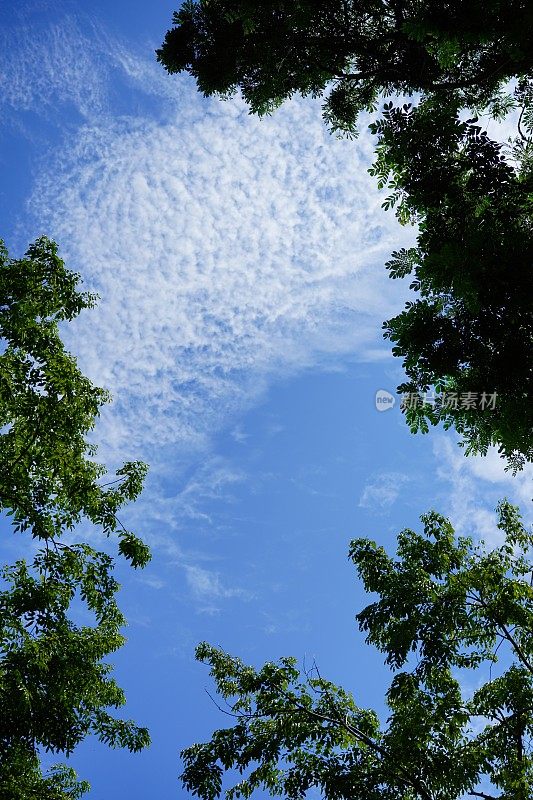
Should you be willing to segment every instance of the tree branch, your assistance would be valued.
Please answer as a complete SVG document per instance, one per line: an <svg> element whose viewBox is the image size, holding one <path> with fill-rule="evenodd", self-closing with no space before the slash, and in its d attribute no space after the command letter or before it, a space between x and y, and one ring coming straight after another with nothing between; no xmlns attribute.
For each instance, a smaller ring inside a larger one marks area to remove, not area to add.
<svg viewBox="0 0 533 800"><path fill-rule="evenodd" d="M277 714L302 712L314 719L341 727L358 741L364 744L380 756L385 761L384 766L394 777L417 792L423 800L433 800L432 796L419 779L411 775L406 769L399 764L396 771L387 766L386 759L390 758L387 750L358 728L349 723L347 717L330 717L310 708L305 707L289 694L280 688L281 693L295 708L277 709L273 712L240 712L230 711L221 707L206 688L206 693L217 708L226 715L239 720L244 719L273 718Z"/></svg>
<svg viewBox="0 0 533 800"><path fill-rule="evenodd" d="M336 718L321 714L315 710L307 708L296 701L281 689L281 693L291 702L294 702L297 709L306 713L312 717L341 727L349 733L356 739L370 748L384 759L388 758L389 754L387 750L358 728L352 725L348 722L347 715L343 718L340 717ZM403 773L405 777L398 774L389 768L387 769L399 780L417 791L424 800L433 800L431 795L422 784L418 778L414 777L404 768L398 764L398 772Z"/></svg>
<svg viewBox="0 0 533 800"><path fill-rule="evenodd" d="M494 613L491 607L483 598L479 592L478 597L479 601L484 608L492 614L495 625L501 629L502 635L511 645L520 661L533 676L533 665L529 660L521 647L507 627Z"/></svg>
<svg viewBox="0 0 533 800"><path fill-rule="evenodd" d="M530 142L530 138L525 135L522 130L521 125L522 119L526 108L527 107L523 106L520 113L518 120L517 125L518 132L521 138L524 142L528 143Z"/></svg>

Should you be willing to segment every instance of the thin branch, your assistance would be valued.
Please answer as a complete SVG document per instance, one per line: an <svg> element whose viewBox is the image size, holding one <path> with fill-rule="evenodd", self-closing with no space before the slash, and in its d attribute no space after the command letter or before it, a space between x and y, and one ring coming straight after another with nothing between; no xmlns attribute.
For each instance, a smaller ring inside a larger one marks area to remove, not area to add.
<svg viewBox="0 0 533 800"><path fill-rule="evenodd" d="M259 712L237 712L224 709L206 689L206 693L219 711L226 715L238 720L245 719L253 719L273 717L277 714L303 712L311 718L342 727L356 739L366 745L385 760L389 757L387 750L358 728L349 723L347 716L338 718L330 717L310 708L305 707L283 690L280 690L282 695L296 707L289 709L276 709L273 713ZM386 760L384 765L392 775L403 783L416 790L424 800L433 800L432 796L425 788L419 779L410 775L402 766L398 765L398 772L405 775L399 774L386 766Z"/></svg>
<svg viewBox="0 0 533 800"><path fill-rule="evenodd" d="M125 476L120 476L114 480L101 484L98 485L98 488L104 488L106 487L125 480Z"/></svg>
<svg viewBox="0 0 533 800"><path fill-rule="evenodd" d="M512 60L508 58L497 66L485 74L475 76L467 80L451 82L435 82L429 87L429 91L440 90L448 90L465 89L488 80L503 69ZM380 74L382 80L393 81L399 78L394 69L387 75L385 70L378 68L374 70L369 70L366 72L348 73L340 72L333 72L333 77L349 80L364 80Z"/></svg>
<svg viewBox="0 0 533 800"><path fill-rule="evenodd" d="M249 716L243 713L236 714L238 713L231 712L221 706L215 699L207 689L204 690L208 696L213 703L220 712L226 715L240 720L244 716L246 717ZM256 718L262 715L252 715Z"/></svg>
<svg viewBox="0 0 533 800"><path fill-rule="evenodd" d="M519 659L529 672L533 675L533 665L529 660L518 642L512 635L506 625L493 614L495 624L500 628L505 639L510 643ZM479 599L484 608L491 611L490 606L483 599L480 594Z"/></svg>
<svg viewBox="0 0 533 800"><path fill-rule="evenodd" d="M519 660L533 676L533 665L530 661L520 645L505 624L497 617L489 603L486 602L479 591L477 595L466 594L467 598L481 605L492 617L490 621L493 625L501 631L500 635L507 640L515 652Z"/></svg>
<svg viewBox="0 0 533 800"><path fill-rule="evenodd" d="M526 108L527 107L523 106L520 113L517 124L517 128L520 136L523 141L527 143L531 142L530 141L530 137L526 137L526 136L523 132L521 126L522 119Z"/></svg>
<svg viewBox="0 0 533 800"><path fill-rule="evenodd" d="M11 464L8 464L7 469L12 470L29 452L32 446L35 442L40 432L36 430L25 447L19 454Z"/></svg>
<svg viewBox="0 0 533 800"><path fill-rule="evenodd" d="M387 750L358 728L349 723L347 715L343 718L333 718L316 711L317 710L307 708L296 701L281 689L281 692L289 701L294 702L298 709L308 714L312 717L342 727L356 739L377 753L384 759L388 758L389 754ZM397 778L418 792L424 800L432 800L432 798L419 779L410 775L407 770L398 764L398 772L404 773L405 777L394 773Z"/></svg>

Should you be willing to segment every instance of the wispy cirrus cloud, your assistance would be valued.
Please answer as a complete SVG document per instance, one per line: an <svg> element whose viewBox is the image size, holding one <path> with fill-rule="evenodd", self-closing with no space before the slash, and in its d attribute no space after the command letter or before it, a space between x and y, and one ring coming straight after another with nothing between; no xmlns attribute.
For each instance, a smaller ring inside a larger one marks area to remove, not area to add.
<svg viewBox="0 0 533 800"><path fill-rule="evenodd" d="M19 25L2 26L0 33L0 106L5 114L10 112L31 111L39 115L57 114L58 106L69 105L85 118L104 113L108 107L110 54L102 59L102 53L108 50L103 32L89 17L84 17L85 34L82 32L80 22L72 15L59 14L56 20L40 24L32 21L31 9L26 9L22 6L19 10Z"/></svg>
<svg viewBox="0 0 533 800"><path fill-rule="evenodd" d="M394 504L400 495L402 488L409 480L409 476L398 472L383 472L367 482L364 487L359 500L359 506L379 512L389 508Z"/></svg>
<svg viewBox="0 0 533 800"><path fill-rule="evenodd" d="M217 572L195 565L186 567L186 571L187 581L197 599L210 600L224 598L250 596L243 589L225 586Z"/></svg>
<svg viewBox="0 0 533 800"><path fill-rule="evenodd" d="M236 599L247 601L253 599L254 595L246 590L236 586L228 586L222 579L219 573L196 565L186 567L186 581L198 611L204 614L213 615L220 612L219 603L225 600Z"/></svg>
<svg viewBox="0 0 533 800"><path fill-rule="evenodd" d="M103 32L95 22L68 17L46 27L22 25L0 58L0 70L8 90L4 100L12 106L43 108L65 101L75 105L88 122L69 129L68 137L46 158L30 204L35 233L45 231L57 239L68 262L102 296L97 310L84 314L65 334L91 378L112 390L116 404L105 413L101 434L110 458L128 439L142 456L150 457L159 446L173 443L186 448L203 447L211 433L256 399L276 376L346 354L372 359L383 355L379 322L397 307L403 290L387 278L382 266L393 247L413 236L380 208L382 199L367 171L373 150L366 134L356 143L336 140L325 129L317 103L293 101L268 120L251 117L240 99L203 101L191 80L167 76L154 60L132 51ZM129 93L160 98L158 110L138 100L134 113L117 115L114 103L127 82Z"/></svg>

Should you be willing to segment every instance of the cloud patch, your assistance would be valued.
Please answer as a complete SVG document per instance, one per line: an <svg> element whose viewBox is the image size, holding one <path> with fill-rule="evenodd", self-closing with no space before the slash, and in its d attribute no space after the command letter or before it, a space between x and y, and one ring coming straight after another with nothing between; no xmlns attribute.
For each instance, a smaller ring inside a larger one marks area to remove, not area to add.
<svg viewBox="0 0 533 800"><path fill-rule="evenodd" d="M437 461L437 477L449 486L447 513L459 534L472 536L485 541L488 546L498 546L501 542L501 532L497 529L495 509L498 502L506 497L512 503L519 506L526 524L531 524L533 520L531 505L533 480L533 465L529 464L515 476L505 470L505 464L495 448L491 449L485 457L479 456L465 457L464 452L453 443L450 437L440 436L435 439L434 454Z"/></svg>
<svg viewBox="0 0 533 800"><path fill-rule="evenodd" d="M67 340L91 378L110 389L116 400L103 436L110 445L129 440L143 453L168 442L200 447L210 433L256 399L275 375L310 367L346 354L373 359L379 349L381 320L398 308L403 289L386 277L383 265L392 248L408 237L380 208L381 198L366 171L369 161L368 143L337 142L325 131L316 105L294 101L268 121L250 118L240 100L206 103L201 116L196 116L197 97L189 98L190 86L176 105L174 122L166 124L140 119L81 129L67 154L61 153L37 186L31 207L40 227L57 239L69 264L81 271L88 284L101 294L100 306L68 327Z"/></svg>
<svg viewBox="0 0 533 800"><path fill-rule="evenodd" d="M2 26L0 33L0 107L6 112L31 111L41 115L55 115L58 106L68 105L83 117L88 118L105 112L108 106L109 67L111 62L109 47L101 30L88 17L84 17L84 25L89 35L82 33L78 20L73 16L61 16L57 21L39 25L25 18L24 9L19 9L20 21L17 26Z"/></svg>
<svg viewBox="0 0 533 800"><path fill-rule="evenodd" d="M359 507L366 508L376 511L382 511L391 507L397 500L402 490L402 488L409 480L408 476L397 472L382 473L367 483L362 491L359 502Z"/></svg>
<svg viewBox="0 0 533 800"><path fill-rule="evenodd" d="M223 584L219 574L215 572L196 565L185 567L187 584L194 599L200 603L207 603L209 604L203 609L211 613L217 609L208 603L232 598L237 598L249 600L253 597L249 592L237 587L228 587Z"/></svg>

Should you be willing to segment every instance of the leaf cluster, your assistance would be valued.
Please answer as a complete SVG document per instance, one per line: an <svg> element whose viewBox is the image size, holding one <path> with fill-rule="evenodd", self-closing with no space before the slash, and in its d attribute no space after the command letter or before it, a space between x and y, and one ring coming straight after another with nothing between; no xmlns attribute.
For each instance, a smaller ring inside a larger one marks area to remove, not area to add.
<svg viewBox="0 0 533 800"><path fill-rule="evenodd" d="M37 554L31 566L22 560L2 571L4 587L0 593L0 701L3 711L0 727L0 788L8 786L14 772L13 761L28 765L31 773L40 749L56 753L70 754L78 743L91 733L107 744L137 751L149 743L148 732L130 722L116 720L106 709L121 707L125 702L124 694L110 675L112 667L101 660L122 646L124 639L119 629L126 623L114 599L119 586L112 576L112 558L83 544L49 548ZM73 602L79 598L96 619L96 625L79 625L71 618Z"/></svg>
<svg viewBox="0 0 533 800"><path fill-rule="evenodd" d="M0 242L0 469L0 508L11 521L14 533L27 532L44 545L30 564L23 560L2 570L0 585L0 796L19 798L77 798L88 788L71 770L58 766L43 772L41 751L68 754L90 733L109 745L136 751L149 744L148 732L129 721L117 720L108 712L125 704L124 694L111 676L111 666L103 660L123 644L124 619L116 603L117 583L113 576L113 557L82 543L72 543L72 532L83 519L94 524L103 536L117 535L118 551L135 567L143 567L151 557L148 546L124 527L117 516L121 508L140 494L147 467L140 462L126 462L111 480L104 480L107 470L93 459L97 451L87 438L108 395L81 373L74 358L65 350L58 327L95 303L94 295L78 291L79 275L67 270L53 242L43 236L30 246L23 259L11 259Z"/></svg>
<svg viewBox="0 0 533 800"><path fill-rule="evenodd" d="M257 669L205 643L197 648L197 658L208 665L218 693L226 705L220 709L235 719L232 727L215 731L210 741L187 748L183 753L183 786L204 800L215 800L224 790L224 774L242 773L245 777L225 790L226 798L249 797L257 789L294 800L298 800L314 787L326 799L455 800L465 795L494 798L481 789L489 783L507 800L527 800L533 786L531 739L533 732L533 592L530 579L532 536L523 526L518 510L504 501L498 508L498 524L504 544L489 552L465 538L457 539L448 520L433 512L422 517L423 534L407 530L399 534L397 560L371 541L359 538L351 543L350 556L367 591L379 597L356 617L370 644L378 647L394 674L387 696L390 717L382 724L374 712L358 706L352 695L323 678L315 666L301 675L294 659L285 658ZM461 679L466 669L474 670L479 686L473 693L464 690ZM491 677L501 661L499 675Z"/></svg>
<svg viewBox="0 0 533 800"><path fill-rule="evenodd" d="M523 1L456 2L396 0L390 3L343 0L310 0L254 2L247 0L186 0L174 15L173 24L156 56L169 73L186 71L196 79L200 92L225 97L239 88L253 113L268 114L294 94L317 96L326 95L323 113L333 129L354 133L357 117L362 110L373 109L379 96L437 93L446 97L455 92L463 106L484 106L494 101L498 88L512 77L530 75L533 65L533 50L529 33L533 22L531 6Z"/></svg>
<svg viewBox="0 0 533 800"><path fill-rule="evenodd" d="M377 137L376 160L372 171L381 186L394 190L384 206L398 205L399 220L419 222L417 247L396 252L387 266L393 278L411 277L411 288L417 295L398 316L384 323L385 335L393 344L393 354L402 358L407 379L398 390L418 398L405 413L414 432L442 422L445 428L453 427L462 434L467 453L485 453L490 445L497 445L514 470L533 458L533 411L529 399L533 393L533 368L531 357L533 342L533 281L530 266L533 256L532 197L533 173L523 154L513 162L504 146L490 139L475 119L462 120L458 111L426 100L417 107L385 105L382 119L370 126ZM469 405L459 401L469 393L475 397L495 395L495 406L489 410L478 402ZM437 394L432 404L423 403L423 395L431 389Z"/></svg>
<svg viewBox="0 0 533 800"><path fill-rule="evenodd" d="M0 247L0 333L4 346L0 361L0 504L13 518L14 529L20 532L29 530L34 538L51 539L73 528L84 516L97 525L108 535L121 528L116 515L125 502L135 499L142 487L146 466L139 462L127 462L116 472L116 480L104 487L98 482L105 474L105 468L93 460L95 449L87 440L102 405L109 400L108 393L92 384L80 371L75 360L64 348L59 331L59 322L72 320L82 309L93 307L95 296L77 291L78 275L67 270L58 255L56 244L43 237L31 246L22 260L10 259L4 246ZM123 552L138 565L145 563L149 555L128 531L121 531Z"/></svg>

